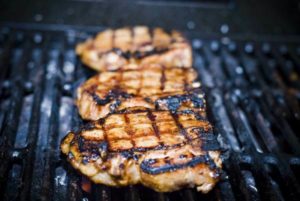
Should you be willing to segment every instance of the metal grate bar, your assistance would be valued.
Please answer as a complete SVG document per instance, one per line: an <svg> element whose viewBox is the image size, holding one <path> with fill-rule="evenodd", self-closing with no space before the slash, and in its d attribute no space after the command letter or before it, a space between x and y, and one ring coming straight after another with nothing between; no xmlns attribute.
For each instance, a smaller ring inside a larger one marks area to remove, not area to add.
<svg viewBox="0 0 300 201"><path fill-rule="evenodd" d="M0 192L4 195L0 200L92 200L107 200L111 201L124 200L132 201L147 200L162 200L169 201L190 200L296 200L300 194L299 179L300 155L300 140L298 124L300 116L299 93L299 54L296 49L300 47L297 43L287 43L248 41L229 39L203 40L197 39L193 41L195 53L195 66L199 73L199 77L207 95L208 115L213 122L215 133L219 134L219 140L225 150L223 178L211 193L204 195L193 189L186 189L172 193L157 193L143 186L132 186L118 189L92 184L84 179L60 156L59 143L69 129L75 130L83 123L73 103L76 87L94 73L83 66L76 56L74 50L74 44L92 34L79 30L58 31L33 28L18 29L11 27L0 30L0 152L1 163L0 168Z"/></svg>

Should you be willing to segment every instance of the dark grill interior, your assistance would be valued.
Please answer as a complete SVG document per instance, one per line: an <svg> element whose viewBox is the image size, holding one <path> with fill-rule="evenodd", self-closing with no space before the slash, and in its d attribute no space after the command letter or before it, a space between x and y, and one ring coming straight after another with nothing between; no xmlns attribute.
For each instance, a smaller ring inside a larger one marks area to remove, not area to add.
<svg viewBox="0 0 300 201"><path fill-rule="evenodd" d="M158 193L141 186L117 189L99 185L93 185L74 171L60 155L59 142L69 129L73 129L82 123L73 102L74 91L78 85L93 73L82 65L74 53L74 47L76 43L95 33L92 31L88 33L78 29L54 31L55 27L41 28L27 26L22 28L7 25L1 27L0 36L0 107L0 158L0 188L1 200L112 200L191 200L298 200L300 193L300 134L299 81L300 67L300 40L286 41L282 39L247 41L225 38L205 39L194 34L190 38L194 48L195 66L199 73L206 95L210 117L224 149L224 174L221 182L209 193L205 195L189 189L167 194Z"/></svg>

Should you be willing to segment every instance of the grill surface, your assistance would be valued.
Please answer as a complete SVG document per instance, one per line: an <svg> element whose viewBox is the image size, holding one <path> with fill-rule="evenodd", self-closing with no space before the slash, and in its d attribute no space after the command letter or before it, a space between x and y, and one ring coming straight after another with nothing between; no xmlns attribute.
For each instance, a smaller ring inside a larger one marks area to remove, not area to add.
<svg viewBox="0 0 300 201"><path fill-rule="evenodd" d="M157 193L141 186L128 187L120 189L91 184L75 172L60 156L59 143L69 129L74 129L82 123L73 102L74 89L83 81L94 73L83 67L74 52L74 45L93 33L87 33L76 29L65 31L58 31L34 28L17 28L13 26L2 26L0 33L0 152L0 188L1 200L135 200L251 200L298 200L300 193L300 126L299 90L300 60L300 43L296 42L245 41L237 39L222 38L208 39L191 37L194 48L195 66L199 73L206 95L210 119L223 147L228 150L224 154L225 158L223 179L214 190L205 195L189 189L167 194Z"/></svg>

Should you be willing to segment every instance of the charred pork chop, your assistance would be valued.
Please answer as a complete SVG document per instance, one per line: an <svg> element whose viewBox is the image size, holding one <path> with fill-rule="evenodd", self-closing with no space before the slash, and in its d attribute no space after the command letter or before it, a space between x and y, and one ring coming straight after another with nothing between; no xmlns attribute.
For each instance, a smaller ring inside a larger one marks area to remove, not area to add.
<svg viewBox="0 0 300 201"><path fill-rule="evenodd" d="M169 34L159 28L149 30L149 28L142 26L138 26L131 28L124 28L113 30L109 29L99 33L97 35L94 39L89 39L76 46L76 52L81 58L83 63L92 68L98 71L106 71L117 70L126 64L147 64L152 63L161 64L167 67L191 67L192 63L192 53L190 45L184 37L178 32L174 31Z"/></svg>
<svg viewBox="0 0 300 201"><path fill-rule="evenodd" d="M192 68L188 69L180 68L165 68L160 65L151 64L139 69L132 69L128 66L124 67L125 69L114 72L103 72L91 78L82 85L79 88L77 92L77 104L81 118L89 120L96 120L104 117L110 113L132 107L145 107L151 109L159 108L158 109L174 111L200 111L204 117L205 109L205 99L203 98L203 94L199 88L200 83L195 81L197 74Z"/></svg>
<svg viewBox="0 0 300 201"><path fill-rule="evenodd" d="M136 110L128 110L115 114L110 114L105 118L89 123L76 132L71 132L62 140L61 149L73 167L96 183L112 186L122 186L140 183L153 189L160 192L168 192L180 189L184 187L196 187L198 191L207 192L212 189L218 180L221 166L219 147L215 136L212 132L212 128L209 122L198 114L194 112L188 114L179 112L173 113L166 111Z"/></svg>

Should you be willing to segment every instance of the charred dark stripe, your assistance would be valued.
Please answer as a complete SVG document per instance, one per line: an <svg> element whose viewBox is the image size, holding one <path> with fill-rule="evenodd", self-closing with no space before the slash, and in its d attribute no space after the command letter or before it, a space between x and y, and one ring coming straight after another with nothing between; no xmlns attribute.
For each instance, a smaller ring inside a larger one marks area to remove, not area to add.
<svg viewBox="0 0 300 201"><path fill-rule="evenodd" d="M109 106L110 112L110 113L114 113L118 108L121 104L123 102L119 99L117 99Z"/></svg>
<svg viewBox="0 0 300 201"><path fill-rule="evenodd" d="M113 52L122 57L128 60L129 59L131 58L131 54L130 51L127 51L125 52L118 48L114 48L110 51L106 53L108 53Z"/></svg>
<svg viewBox="0 0 300 201"><path fill-rule="evenodd" d="M157 54L161 54L166 52L170 49L168 48L153 48L153 50L145 52L137 51L136 51L131 54L131 58L132 57L136 59L140 59L150 56Z"/></svg>
<svg viewBox="0 0 300 201"><path fill-rule="evenodd" d="M101 99L97 94L93 93L89 94L91 95L93 99L96 103L98 105L103 105L107 104L110 100L108 96L104 99Z"/></svg>
<svg viewBox="0 0 300 201"><path fill-rule="evenodd" d="M125 109L119 110L114 112L114 114L109 114L108 116L116 114L134 114L147 112L149 109L151 112L151 109L147 108L140 108L136 109ZM207 120L206 118L200 115L197 111L189 110L184 110L180 111L174 111L173 113L178 115L183 114L191 114L195 115L195 117L199 120ZM158 109L154 111L157 112L165 112L167 111L162 109ZM99 123L102 124L104 124L100 122L104 122L105 120L105 118L103 118L98 120Z"/></svg>
<svg viewBox="0 0 300 201"><path fill-rule="evenodd" d="M145 173L154 175L172 171L185 168L186 167L192 167L202 163L209 165L209 167L213 169L213 170L216 169L215 164L214 167L210 164L214 164L213 160L207 155L202 155L204 156L198 156L189 161L189 162L181 164L168 164L163 166L157 167L152 167L155 162L153 159L148 160L144 160L141 164L140 167Z"/></svg>
<svg viewBox="0 0 300 201"><path fill-rule="evenodd" d="M157 101L158 105L159 105L160 102L164 102L167 106L170 111L173 112L177 111L179 108L182 102L181 101L179 97L181 96L169 96L169 97L162 99L161 99Z"/></svg>
<svg viewBox="0 0 300 201"><path fill-rule="evenodd" d="M143 99L148 103L153 104L153 101L150 99L152 98L146 97Z"/></svg>
<svg viewBox="0 0 300 201"><path fill-rule="evenodd" d="M155 147L141 148L134 148L127 150L109 150L109 148L108 144L106 140L100 143L91 141L86 141L80 137L76 140L77 141L80 152L88 152L92 154L100 155L102 159L107 159L111 156L115 154L120 154L126 158L128 159L133 158L134 160L138 160L138 159L141 154L138 154L138 152L142 152L140 153L146 152L150 150L168 150L176 148L183 146L187 144L193 144L193 141L197 141L200 138L196 138L186 142L168 146L159 145ZM203 150L207 148L204 147L204 149L202 148L203 151L216 151L220 149L211 149ZM216 165L213 163L210 164L208 163L212 169ZM105 156L101 155L105 154ZM75 141L73 142L76 143Z"/></svg>
<svg viewBox="0 0 300 201"><path fill-rule="evenodd" d="M109 92L104 99L102 99L95 93L90 93L97 105L103 105L107 104L113 100L120 99L127 99L133 97L133 95L123 91L120 89L116 88L109 91Z"/></svg>
<svg viewBox="0 0 300 201"><path fill-rule="evenodd" d="M217 140L217 136L210 132L212 131L206 131L202 128L195 128L192 130L197 132L198 139L199 138L201 141L201 149L204 151L217 151L221 149L221 148Z"/></svg>
<svg viewBox="0 0 300 201"><path fill-rule="evenodd" d="M128 93L119 88L115 88L111 90L110 89L108 96L110 99L113 99L121 97L124 98L130 98L134 95L130 94L128 94Z"/></svg>
<svg viewBox="0 0 300 201"><path fill-rule="evenodd" d="M172 116L174 120L177 127L179 128L180 134L184 136L187 141L188 141L190 140L185 129L183 127L179 121L178 116L176 113L171 113Z"/></svg>
<svg viewBox="0 0 300 201"><path fill-rule="evenodd" d="M189 86L189 85L187 81L187 77L188 73L183 72L181 72L185 74L183 74L184 76L184 81L183 79L184 83L184 90L187 91Z"/></svg>
<svg viewBox="0 0 300 201"><path fill-rule="evenodd" d="M134 153L131 151L125 151L121 152L121 155L126 158L128 159L133 158Z"/></svg>
<svg viewBox="0 0 300 201"><path fill-rule="evenodd" d="M180 147L190 143L192 143L192 141L197 140L198 140L198 138L194 138L196 139L193 139L189 141L187 141L173 145L168 145L170 146L165 145L161 145L161 144L157 146L145 148L139 147L130 149L125 151L126 150L110 150L111 153L115 153L132 152L145 152L151 150L167 150Z"/></svg>
<svg viewBox="0 0 300 201"><path fill-rule="evenodd" d="M153 128L156 136L159 140L160 138L160 133L158 128L156 124L155 117L149 109L147 112L147 116L151 122Z"/></svg>
<svg viewBox="0 0 300 201"><path fill-rule="evenodd" d="M155 101L156 106L159 108L160 106L160 104L166 104L166 105L170 111L174 112L177 111L184 102L191 101L193 105L194 108L205 108L205 102L203 98L199 98L197 93L190 93L188 94L178 95L174 95L163 97L160 98Z"/></svg>
<svg viewBox="0 0 300 201"><path fill-rule="evenodd" d="M131 136L133 135L130 123L130 121L127 115L125 113L124 116L125 121L126 125L126 128L125 126L126 133L127 133ZM133 141L131 137L131 141L131 142L133 146L134 148L135 146L135 144L134 139Z"/></svg>
<svg viewBox="0 0 300 201"><path fill-rule="evenodd" d="M79 137L78 140L78 147L80 151L81 152L87 151L86 150L85 143L85 139L81 137Z"/></svg>
<svg viewBox="0 0 300 201"><path fill-rule="evenodd" d="M114 48L109 51L99 54L99 58L100 57L105 54L114 53L128 60L131 58L138 59L143 59L143 58L157 54L161 54L166 52L169 51L169 48L153 48L152 50L144 52L138 50L133 52L127 51L125 52L118 48Z"/></svg>
<svg viewBox="0 0 300 201"><path fill-rule="evenodd" d="M149 108L140 108L136 109L128 108L124 108L126 109L119 110L114 112L114 114L136 114L139 113L147 112L147 109ZM109 114L109 115L113 115L113 114Z"/></svg>
<svg viewBox="0 0 300 201"><path fill-rule="evenodd" d="M95 128L96 127L94 122L88 122L84 124L80 127L80 132L88 130L91 130Z"/></svg>
<svg viewBox="0 0 300 201"><path fill-rule="evenodd" d="M150 44L154 44L154 29L148 29L148 33L150 37Z"/></svg>
<svg viewBox="0 0 300 201"><path fill-rule="evenodd" d="M145 152L151 150L158 150L167 149L172 147L173 148L178 147L181 145L179 144L171 146L165 146L161 145L150 147L145 148L141 147L137 147L125 150L110 150L110 152L115 153L123 153L124 151L127 152Z"/></svg>

